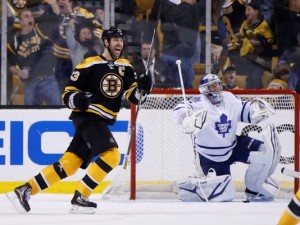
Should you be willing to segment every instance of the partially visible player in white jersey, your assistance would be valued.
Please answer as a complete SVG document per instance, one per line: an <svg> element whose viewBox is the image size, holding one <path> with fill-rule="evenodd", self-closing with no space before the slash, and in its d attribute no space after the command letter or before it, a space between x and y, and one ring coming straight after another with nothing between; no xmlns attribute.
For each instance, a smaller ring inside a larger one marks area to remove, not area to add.
<svg viewBox="0 0 300 225"><path fill-rule="evenodd" d="M279 161L280 153L280 146L276 129L273 124L268 124L265 129L261 132L263 142L245 135L237 136L236 134L238 122L244 122L252 124L256 124L268 118L270 114L274 114L275 112L272 106L264 100L257 98L251 102L243 101L230 92L222 91L222 84L217 75L211 74L207 74L201 79L199 89L200 95L186 102L180 102L174 109L174 116L178 124L182 125L184 132L193 135L195 149L199 153L200 165L205 176L211 171L215 171L216 176L227 176L224 182L224 189L234 188L230 175L230 166L236 162L240 162L249 164L245 177L246 191L247 200L259 200L268 201L273 200L279 190L279 185L271 176L274 172ZM230 197L220 197L216 200L214 194L207 196L208 200L216 201L231 201L234 197L235 190L229 190ZM184 191L194 190L183 185ZM193 191L189 191L197 195L201 201L202 197ZM214 188L210 187L212 193L217 191ZM216 186L221 184L217 182L212 182Z"/></svg>

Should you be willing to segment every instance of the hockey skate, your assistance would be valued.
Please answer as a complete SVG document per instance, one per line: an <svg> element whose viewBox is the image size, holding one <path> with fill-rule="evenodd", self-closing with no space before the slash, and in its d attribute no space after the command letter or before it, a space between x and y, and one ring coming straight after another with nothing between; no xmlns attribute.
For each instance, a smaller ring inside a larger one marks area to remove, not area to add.
<svg viewBox="0 0 300 225"><path fill-rule="evenodd" d="M246 194L246 198L245 202L267 202L272 201L275 199L272 197L266 196L257 192L252 191L247 188L246 187L245 194Z"/></svg>
<svg viewBox="0 0 300 225"><path fill-rule="evenodd" d="M97 207L97 204L93 202L90 202L89 199L83 196L82 195L80 192L76 191L75 192L73 199L71 201L72 207L70 211L70 213L75 214L94 214Z"/></svg>
<svg viewBox="0 0 300 225"><path fill-rule="evenodd" d="M32 187L28 184L30 183L27 183L23 185L16 188L15 188L13 192L6 193L6 195L9 200L20 214L24 214L30 211L31 210L28 201L30 199L31 191Z"/></svg>

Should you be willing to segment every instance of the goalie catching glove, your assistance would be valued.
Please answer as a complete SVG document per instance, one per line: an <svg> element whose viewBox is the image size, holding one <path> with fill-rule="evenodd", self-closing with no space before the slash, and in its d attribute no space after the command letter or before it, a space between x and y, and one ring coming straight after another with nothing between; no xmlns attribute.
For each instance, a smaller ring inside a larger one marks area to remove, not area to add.
<svg viewBox="0 0 300 225"><path fill-rule="evenodd" d="M144 91L147 94L149 94L153 86L153 83L150 75L145 72L145 73L138 76L137 78L138 88L140 91Z"/></svg>
<svg viewBox="0 0 300 225"><path fill-rule="evenodd" d="M91 102L91 100L92 94L88 92L74 92L76 93L72 93L69 98L68 104L67 104L70 109L78 110L82 111L86 111L88 108Z"/></svg>
<svg viewBox="0 0 300 225"><path fill-rule="evenodd" d="M184 119L182 124L184 132L188 134L196 132L201 130L207 121L207 111L206 109L202 109L193 113L191 116L187 117Z"/></svg>
<svg viewBox="0 0 300 225"><path fill-rule="evenodd" d="M255 98L252 102L250 108L250 112L251 124L256 124L265 120L271 115L275 115L275 111L273 107L269 103L264 100L259 98Z"/></svg>

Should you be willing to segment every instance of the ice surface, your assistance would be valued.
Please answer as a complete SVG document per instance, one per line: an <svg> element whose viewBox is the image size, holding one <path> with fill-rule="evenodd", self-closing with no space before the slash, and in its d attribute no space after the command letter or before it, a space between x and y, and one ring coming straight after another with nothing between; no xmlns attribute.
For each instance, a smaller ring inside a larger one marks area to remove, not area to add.
<svg viewBox="0 0 300 225"><path fill-rule="evenodd" d="M69 214L71 195L65 194L41 194L34 196L30 199L31 211L25 215L18 214L4 194L0 194L0 225L72 225L76 224L97 225L192 225L196 224L203 225L276 225L280 216L290 200L277 200L273 202L261 202L243 203L242 200L226 203L185 203L174 200L140 200L132 201L128 200L116 201L112 201L102 200L100 195L92 195L90 200L97 202L98 207L95 215L77 215Z"/></svg>

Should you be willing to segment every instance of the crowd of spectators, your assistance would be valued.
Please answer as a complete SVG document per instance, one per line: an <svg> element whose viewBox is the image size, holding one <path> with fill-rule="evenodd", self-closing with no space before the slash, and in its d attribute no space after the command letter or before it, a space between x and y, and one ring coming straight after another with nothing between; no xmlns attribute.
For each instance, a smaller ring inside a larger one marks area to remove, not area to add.
<svg viewBox="0 0 300 225"><path fill-rule="evenodd" d="M51 105L62 104L53 99L57 93L61 93L74 67L87 57L100 54L103 49L101 37L104 26L104 1L49 0L14 1L8 0L8 75L24 87L24 105ZM300 60L300 0L212 0L212 32L211 41L213 46L219 46L221 50L217 58L215 53L211 53L213 65L212 71L222 77L225 89L240 89L236 83L237 75L246 76L246 85L242 88L253 89L295 89L299 88ZM194 66L198 64L205 64L205 13L206 9L205 0L159 0L145 1L141 0L123 1L115 1L115 20L116 26L124 30L127 42L123 55L129 59L138 73L144 73L147 65L153 80L155 88L180 88L180 83L176 61L180 59L182 63L182 71L185 89L197 88ZM273 74L273 80L267 86L263 84L262 79L264 73ZM9 95L16 95L14 88L9 88ZM147 59L152 45L152 56ZM155 29L156 35L152 36Z"/></svg>

